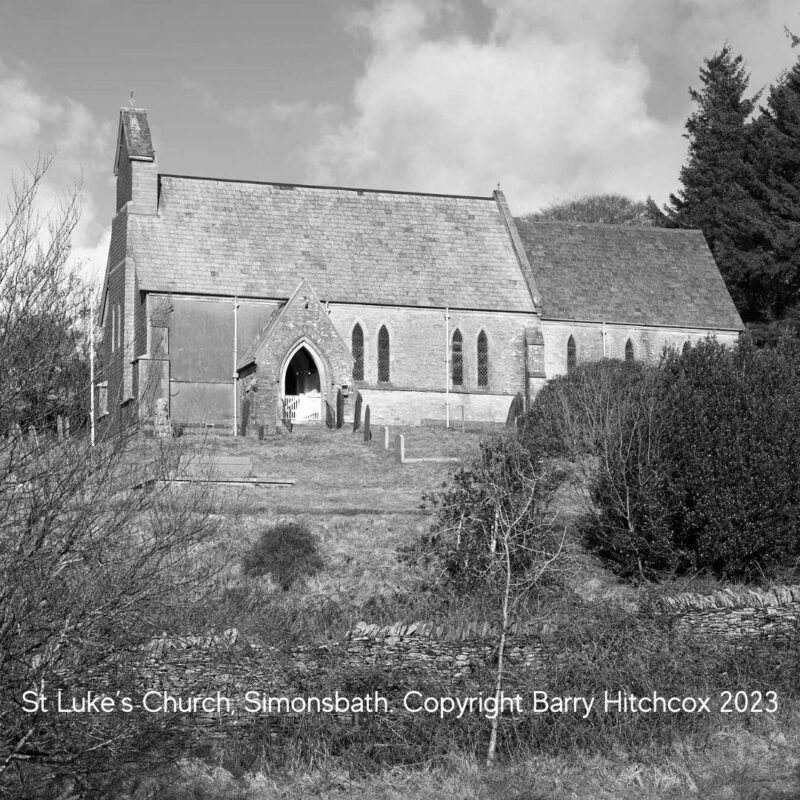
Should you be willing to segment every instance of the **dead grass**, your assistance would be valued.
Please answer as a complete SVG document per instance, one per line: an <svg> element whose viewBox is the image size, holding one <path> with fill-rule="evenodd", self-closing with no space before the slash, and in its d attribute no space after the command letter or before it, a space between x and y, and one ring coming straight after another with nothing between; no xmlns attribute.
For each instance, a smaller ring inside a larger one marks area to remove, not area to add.
<svg viewBox="0 0 800 800"><path fill-rule="evenodd" d="M742 726L719 732L706 739L684 740L667 753L661 751L636 759L621 751L608 756L590 756L578 753L538 757L519 764L505 764L488 770L473 759L453 754L447 764L437 767L397 768L362 778L343 770L316 770L290 775L248 774L237 780L223 769L196 762L184 762L173 792L165 796L169 800L238 798L242 800L298 800L348 798L355 800L510 800L672 800L695 797L707 800L797 800L800 794L800 710L794 709L779 720L766 720L749 728Z"/></svg>
<svg viewBox="0 0 800 800"><path fill-rule="evenodd" d="M397 558L399 549L418 540L430 528L430 515L421 507L423 494L441 485L459 463L396 464L392 451L383 450L382 430L376 427L372 443L364 443L361 432L296 426L293 433L284 432L260 441L248 438L218 437L202 441L184 437L185 456L201 453L209 462L220 456L246 456L252 459L256 476L294 479L294 486L221 487L216 490L225 508L225 531L217 544L219 558L228 565L218 577L218 588L238 594L233 606L220 605L218 612L239 617L222 621L228 628L232 623L253 635L266 632L263 618L267 608L284 607L295 634L314 639L337 638L358 620L389 622L397 597L424 607L419 591L420 576L412 574ZM244 579L240 569L241 557L266 528L283 521L306 524L316 538L324 566L317 575L282 594L268 579ZM404 433L409 456L454 456L466 461L477 453L481 434L436 428L393 428L391 433Z"/></svg>
<svg viewBox="0 0 800 800"><path fill-rule="evenodd" d="M408 569L397 558L398 550L429 530L430 517L419 507L424 493L438 488L458 464L428 463L400 466L383 447L379 428L371 445L364 444L360 433L296 427L294 431L263 440L222 438L209 440L204 448L221 455L252 456L258 475L295 479L293 487L252 487L220 490L225 502L225 534L217 544L219 557L229 564L220 577L220 588L239 594L240 601L217 604L224 628L234 624L248 632L269 634L268 624L300 638L336 638L359 620L382 623L423 618L426 610L425 577ZM258 773L235 777L219 766L185 761L166 798L236 798L254 800L277 798L450 799L620 798L624 800L693 797L755 800L800 798L800 705L788 699L779 718L737 721L704 736L687 735L670 751L654 749L651 756L620 751L595 756L576 751L547 755L486 771L473 758L453 753L448 763L394 769L368 776L350 774L340 763L293 774ZM266 579L244 579L240 572L241 555L266 527L284 520L305 523L316 535L325 566L320 573L300 587L282 593ZM582 552L573 536L570 548L579 568L570 584L580 598L609 604L634 605L641 590L621 584L597 559ZM454 456L467 460L477 453L480 435L433 428L392 429L405 434L408 456ZM564 489L558 499L560 519L570 527L582 510L573 487ZM446 612L471 616L476 610L467 607Z"/></svg>

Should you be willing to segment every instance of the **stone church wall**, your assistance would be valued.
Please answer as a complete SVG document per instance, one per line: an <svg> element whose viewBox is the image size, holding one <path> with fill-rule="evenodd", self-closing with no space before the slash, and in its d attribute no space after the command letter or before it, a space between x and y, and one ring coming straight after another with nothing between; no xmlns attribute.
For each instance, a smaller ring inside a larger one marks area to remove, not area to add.
<svg viewBox="0 0 800 800"><path fill-rule="evenodd" d="M447 397L444 392L390 391L371 389L360 389L364 403L370 405L372 423L418 425L423 420L445 421ZM461 392L451 392L449 397L451 425L456 426L460 423L462 405L464 409L464 417L467 422L480 422L505 423L514 395Z"/></svg>
<svg viewBox="0 0 800 800"><path fill-rule="evenodd" d="M425 418L445 419L445 411L446 349L445 309L441 308L416 308L331 304L331 319L349 347L354 326L359 322L364 334L364 380L355 384L371 407L374 420L414 424ZM450 386L450 405L457 410L463 403L468 418L504 421L511 400L516 393L525 390L525 327L537 323L536 317L526 314L450 309L449 337L458 329L463 337L463 386ZM390 382L378 383L377 346L379 329L384 324L390 334ZM479 387L477 373L477 339L481 330L485 331L488 341L489 366L487 387Z"/></svg>
<svg viewBox="0 0 800 800"><path fill-rule="evenodd" d="M609 358L624 359L626 342L630 339L634 348L634 359L651 362L657 361L665 347L671 346L680 349L686 341L696 342L713 333L705 329L650 327L605 323L605 356ZM567 344L569 336L573 336L576 346L577 364L603 359L603 324L598 322L579 322L542 320L542 329L545 345L545 371L548 378L567 373ZM717 341L733 345L738 339L738 332L716 332Z"/></svg>
<svg viewBox="0 0 800 800"><path fill-rule="evenodd" d="M214 423L224 425L232 422L233 416L233 298L208 298L159 295L148 295L148 314L153 325L153 316L165 302L170 310L163 321L168 329L167 355L170 361L170 413L173 420L180 422ZM238 357L242 356L260 329L267 321L279 303L275 301L240 300L237 316L238 340Z"/></svg>

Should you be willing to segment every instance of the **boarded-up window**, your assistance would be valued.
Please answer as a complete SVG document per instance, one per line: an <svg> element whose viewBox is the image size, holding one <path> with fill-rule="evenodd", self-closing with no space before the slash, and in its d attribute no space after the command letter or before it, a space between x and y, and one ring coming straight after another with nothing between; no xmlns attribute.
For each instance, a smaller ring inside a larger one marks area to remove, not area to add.
<svg viewBox="0 0 800 800"><path fill-rule="evenodd" d="M568 373L573 371L577 364L577 360L576 345L573 336L570 335L567 344L567 369Z"/></svg>
<svg viewBox="0 0 800 800"><path fill-rule="evenodd" d="M489 369L488 338L482 329L478 335L477 346L477 378L478 386L483 387L488 387Z"/></svg>
<svg viewBox="0 0 800 800"><path fill-rule="evenodd" d="M378 335L378 382L390 382L390 343L389 334L385 326L381 326Z"/></svg>
<svg viewBox="0 0 800 800"><path fill-rule="evenodd" d="M625 361L634 361L634 347L632 341L628 339L625 346Z"/></svg>
<svg viewBox="0 0 800 800"><path fill-rule="evenodd" d="M351 351L354 359L353 370L353 381L364 381L364 340L363 331L360 324L356 324L352 331L351 340Z"/></svg>
<svg viewBox="0 0 800 800"><path fill-rule="evenodd" d="M453 386L462 386L464 378L463 361L463 337L460 331L456 330L453 334L452 338L451 357L451 378Z"/></svg>

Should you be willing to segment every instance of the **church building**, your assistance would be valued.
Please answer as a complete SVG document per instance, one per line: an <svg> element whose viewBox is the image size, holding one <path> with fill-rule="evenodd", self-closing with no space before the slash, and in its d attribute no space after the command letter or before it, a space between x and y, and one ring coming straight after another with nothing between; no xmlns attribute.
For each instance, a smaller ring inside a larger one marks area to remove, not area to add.
<svg viewBox="0 0 800 800"><path fill-rule="evenodd" d="M743 326L701 232L514 219L502 191L470 196L216 179L159 172L146 109L123 108L120 115L114 170L117 181L116 205L102 299L103 364L97 399L101 416L114 425L165 409L173 422L253 435L261 428L271 431L282 421L329 422L340 390L350 411L357 393L370 405L372 420L410 424L450 418L502 422L518 392L530 401L545 381L581 362L603 358L657 360L665 345L677 346L710 335L733 343Z"/></svg>

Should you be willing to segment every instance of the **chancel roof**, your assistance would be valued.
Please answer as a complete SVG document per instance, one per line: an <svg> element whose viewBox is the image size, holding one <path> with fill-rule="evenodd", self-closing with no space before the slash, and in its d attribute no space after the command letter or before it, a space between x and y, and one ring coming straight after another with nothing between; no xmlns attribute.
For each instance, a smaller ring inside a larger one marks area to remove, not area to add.
<svg viewBox="0 0 800 800"><path fill-rule="evenodd" d="M701 231L534 220L517 218L515 222L542 297L542 319L614 322L647 325L723 330L741 330L743 325Z"/></svg>

